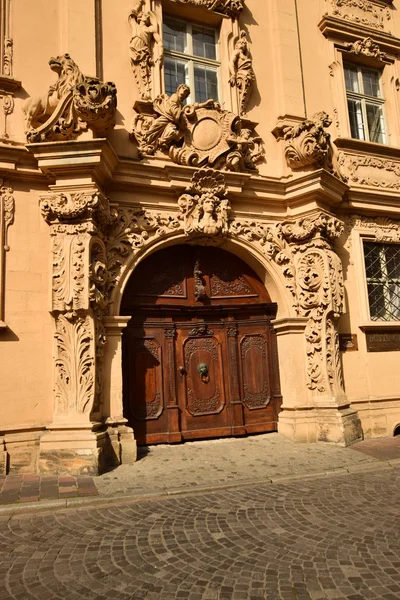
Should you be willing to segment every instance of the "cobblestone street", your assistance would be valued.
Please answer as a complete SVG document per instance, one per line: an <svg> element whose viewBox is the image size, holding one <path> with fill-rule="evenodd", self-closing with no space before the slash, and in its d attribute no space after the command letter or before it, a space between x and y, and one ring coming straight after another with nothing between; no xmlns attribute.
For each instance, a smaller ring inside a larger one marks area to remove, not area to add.
<svg viewBox="0 0 400 600"><path fill-rule="evenodd" d="M317 600L397 600L400 596L400 550L399 527L400 469L392 468L352 474L311 477L297 481L275 483L143 502L121 501L107 507L91 507L21 516L3 515L0 521L0 599L5 600L101 599L126 600L139 598L166 600L178 598L193 600L252 599Z"/></svg>

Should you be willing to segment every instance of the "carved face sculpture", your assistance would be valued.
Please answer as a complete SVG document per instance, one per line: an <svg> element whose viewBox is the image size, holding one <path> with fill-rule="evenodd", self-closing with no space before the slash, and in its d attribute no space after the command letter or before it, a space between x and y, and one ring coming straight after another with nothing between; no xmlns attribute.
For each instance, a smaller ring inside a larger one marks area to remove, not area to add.
<svg viewBox="0 0 400 600"><path fill-rule="evenodd" d="M179 99L182 103L189 97L190 93L190 88L185 84L183 84L179 86L177 90L177 95Z"/></svg>
<svg viewBox="0 0 400 600"><path fill-rule="evenodd" d="M148 26L151 24L151 20L150 13L148 12L144 13L143 13L140 19L140 21L143 25Z"/></svg>
<svg viewBox="0 0 400 600"><path fill-rule="evenodd" d="M215 205L213 197L206 197L203 202L203 209L204 213L209 215L213 215Z"/></svg>

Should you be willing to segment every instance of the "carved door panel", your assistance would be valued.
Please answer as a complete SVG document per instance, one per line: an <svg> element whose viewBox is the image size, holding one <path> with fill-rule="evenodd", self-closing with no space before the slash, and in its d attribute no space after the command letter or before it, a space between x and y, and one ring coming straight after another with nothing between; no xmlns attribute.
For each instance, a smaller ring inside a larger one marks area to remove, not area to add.
<svg viewBox="0 0 400 600"><path fill-rule="evenodd" d="M274 361L275 355L274 345L276 341L270 331L270 327L267 321L262 320L258 322L249 323L239 326L238 349L241 378L241 394L245 429L247 433L276 430L277 424L277 413L280 396L280 391L276 386L277 374L277 365Z"/></svg>
<svg viewBox="0 0 400 600"><path fill-rule="evenodd" d="M177 357L180 362L179 403L181 418L181 433L183 439L189 439L224 436L232 434L230 409L227 405L224 377L224 359L225 347L224 332L222 328L212 330L206 326L197 326L190 332L182 328L178 329L177 348Z"/></svg>
<svg viewBox="0 0 400 600"><path fill-rule="evenodd" d="M164 365L163 347L164 341L163 329L146 327L133 327L126 330L123 341L124 345L124 398L125 416L134 427L135 436L139 444L168 441L168 414L166 410L164 398Z"/></svg>

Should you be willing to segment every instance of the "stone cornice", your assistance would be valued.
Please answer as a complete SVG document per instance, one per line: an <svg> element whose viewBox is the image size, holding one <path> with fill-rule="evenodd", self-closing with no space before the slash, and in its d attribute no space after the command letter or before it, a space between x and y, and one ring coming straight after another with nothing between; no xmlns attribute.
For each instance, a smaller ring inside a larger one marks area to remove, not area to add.
<svg viewBox="0 0 400 600"><path fill-rule="evenodd" d="M27 144L27 148L34 156L38 163L39 168L45 174L55 179L73 178L90 175L96 183L102 185L112 178L115 169L118 163L118 158L113 149L107 140L102 138L92 140L80 141L52 142L45 142L33 144Z"/></svg>
<svg viewBox="0 0 400 600"><path fill-rule="evenodd" d="M13 95L15 91L21 87L21 81L17 80L12 77L11 77L4 75L0 75L0 93L8 93Z"/></svg>
<svg viewBox="0 0 400 600"><path fill-rule="evenodd" d="M400 53L400 38L394 36L379 30L353 23L333 16L324 15L318 25L319 28L325 37L352 43L360 39L371 37L379 46L381 51L395 56Z"/></svg>

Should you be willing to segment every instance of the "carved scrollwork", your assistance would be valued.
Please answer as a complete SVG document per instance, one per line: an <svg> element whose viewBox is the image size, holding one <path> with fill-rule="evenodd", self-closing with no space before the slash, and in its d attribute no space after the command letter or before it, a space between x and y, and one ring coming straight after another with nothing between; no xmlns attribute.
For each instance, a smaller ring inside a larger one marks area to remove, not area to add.
<svg viewBox="0 0 400 600"><path fill-rule="evenodd" d="M325 167L331 170L331 153L330 134L324 129L330 126L332 122L326 112L318 112L310 120L306 120L297 125L284 128L283 133L283 137L285 141L285 156L288 166L295 170L307 167Z"/></svg>
<svg viewBox="0 0 400 600"><path fill-rule="evenodd" d="M362 155L347 154L341 151L338 156L338 167L343 176L347 178L350 185L358 185L391 190L400 190L400 161Z"/></svg>
<svg viewBox="0 0 400 600"><path fill-rule="evenodd" d="M201 7L224 14L228 15L232 18L237 18L243 9L244 8L245 0L175 0L179 3L186 4L190 4Z"/></svg>
<svg viewBox="0 0 400 600"><path fill-rule="evenodd" d="M353 43L346 43L345 48L346 52L357 55L361 55L381 61L387 61L387 55L380 51L379 45L373 41L371 37L367 37L362 40L358 40Z"/></svg>
<svg viewBox="0 0 400 600"><path fill-rule="evenodd" d="M335 16L354 23L376 29L384 29L386 21L390 20L391 16L388 7L384 8L376 3L369 0L330 0L332 7L332 14Z"/></svg>
<svg viewBox="0 0 400 600"><path fill-rule="evenodd" d="M95 192L81 192L73 194L63 192L55 194L47 194L42 196L40 200L40 207L43 217L48 223L52 225L60 223L81 222L87 219L91 219L102 227L108 226L110 219L110 212L109 203L106 197L99 193Z"/></svg>
<svg viewBox="0 0 400 600"><path fill-rule="evenodd" d="M113 83L104 83L96 78L85 77L68 53L50 59L49 66L58 76L56 83L50 87L46 95L28 98L23 106L25 117L26 134L28 142L32 143L75 139L82 131L88 127L98 135L106 135L109 130L113 128L116 108L116 89Z"/></svg>
<svg viewBox="0 0 400 600"><path fill-rule="evenodd" d="M157 97L152 104L157 118L141 113L134 118L132 136L137 141L140 156L154 155L156 151L167 152L170 158L177 164L197 166L208 166L220 170L241 171L256 170L256 165L263 157L262 141L249 129L243 128L239 117L221 108L220 104L211 100L201 103L185 106L184 102L190 93L190 88L183 83L171 97L164 94Z"/></svg>

